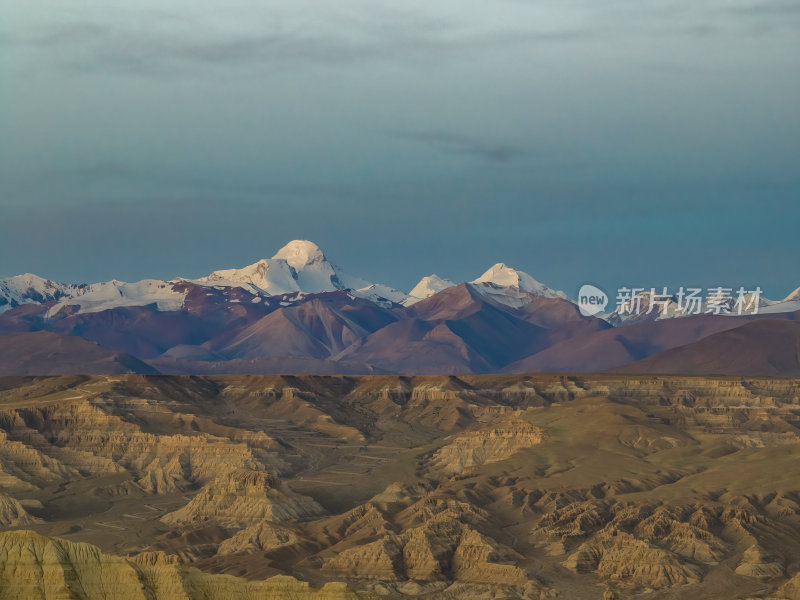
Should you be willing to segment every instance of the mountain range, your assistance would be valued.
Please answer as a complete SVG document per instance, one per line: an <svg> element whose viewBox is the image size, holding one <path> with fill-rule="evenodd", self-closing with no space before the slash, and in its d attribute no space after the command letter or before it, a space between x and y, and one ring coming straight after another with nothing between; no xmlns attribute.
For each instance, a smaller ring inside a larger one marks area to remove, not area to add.
<svg viewBox="0 0 800 600"><path fill-rule="evenodd" d="M329 261L317 244L295 239L271 257L238 269L217 270L202 278L83 284L58 283L30 274L0 279L0 374L17 375L130 372L180 374L303 372L324 373L395 373L436 374L548 371L627 371L639 373L800 374L800 324L800 288L780 302L764 301L758 315L711 315L681 316L668 302L661 310L585 317L568 295L500 262L469 283L458 284L434 275L424 277L409 293L356 277Z"/></svg>

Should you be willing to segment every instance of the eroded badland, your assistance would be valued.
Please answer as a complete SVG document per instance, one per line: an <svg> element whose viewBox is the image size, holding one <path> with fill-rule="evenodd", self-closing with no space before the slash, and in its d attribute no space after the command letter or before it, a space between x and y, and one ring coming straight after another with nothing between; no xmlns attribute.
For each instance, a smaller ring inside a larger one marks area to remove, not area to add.
<svg viewBox="0 0 800 600"><path fill-rule="evenodd" d="M421 377L275 376L160 377L115 375L110 377L0 378L0 598L146 598L150 600L216 598L420 598L699 599L800 598L800 379L574 375Z"/></svg>

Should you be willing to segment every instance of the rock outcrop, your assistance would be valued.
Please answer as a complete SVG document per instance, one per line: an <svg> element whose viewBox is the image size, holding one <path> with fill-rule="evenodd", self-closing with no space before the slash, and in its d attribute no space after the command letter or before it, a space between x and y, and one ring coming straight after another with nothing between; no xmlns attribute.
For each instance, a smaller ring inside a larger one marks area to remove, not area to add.
<svg viewBox="0 0 800 600"><path fill-rule="evenodd" d="M252 552L256 551L269 552L293 546L301 542L301 539L293 529L270 522L263 521L239 531L233 536L220 544L217 555L223 555Z"/></svg>
<svg viewBox="0 0 800 600"><path fill-rule="evenodd" d="M274 577L265 581L248 581L225 575L212 575L184 567L162 554L149 553L128 559L104 554L95 546L42 536L29 531L0 532L0 597L9 600L49 600L55 598L66 600L110 600L114 599L139 600L244 600L257 597L282 598L297 600L347 600L367 597L349 589L343 584L329 583L317 591L307 584L285 576Z"/></svg>
<svg viewBox="0 0 800 600"><path fill-rule="evenodd" d="M397 521L406 524L401 533L385 533L379 540L344 551L326 561L323 566L323 572L332 575L340 572L354 578L393 581L409 580L418 581L444 581L448 580L511 585L525 583L528 579L526 572L512 564L522 558L518 553L481 532L492 529L488 514L465 503L450 499L426 497L398 514Z"/></svg>
<svg viewBox="0 0 800 600"><path fill-rule="evenodd" d="M656 589L678 585L699 582L702 576L701 570L695 566L683 563L671 554L645 541L623 531L609 530L598 534L583 544L564 562L564 566L577 573L595 572L605 578L628 581L642 586Z"/></svg>
<svg viewBox="0 0 800 600"><path fill-rule="evenodd" d="M736 573L748 577L763 579L772 579L784 575L784 569L780 558L771 553L766 551L756 543L745 550L740 563L736 568Z"/></svg>
<svg viewBox="0 0 800 600"><path fill-rule="evenodd" d="M281 522L286 521L300 521L323 515L325 510L312 499L295 493L274 476L264 471L237 470L220 477L203 487L199 493L185 506L162 517L161 521L169 525L198 526L214 523L227 527L236 528L248 527L261 521Z"/></svg>
<svg viewBox="0 0 800 600"><path fill-rule="evenodd" d="M8 528L17 527L22 527L42 522L42 520L31 516L17 500L1 492L0 493L0 526Z"/></svg>
<svg viewBox="0 0 800 600"><path fill-rule="evenodd" d="M531 447L541 444L545 438L543 430L519 419L487 429L472 431L455 436L435 452L428 465L431 470L447 474L457 474L470 471L479 466L496 462L509 458L522 449Z"/></svg>

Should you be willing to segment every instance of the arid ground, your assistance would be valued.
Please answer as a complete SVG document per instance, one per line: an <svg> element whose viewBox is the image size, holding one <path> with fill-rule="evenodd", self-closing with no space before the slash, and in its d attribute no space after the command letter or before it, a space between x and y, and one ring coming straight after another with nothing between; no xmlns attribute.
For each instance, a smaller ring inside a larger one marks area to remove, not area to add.
<svg viewBox="0 0 800 600"><path fill-rule="evenodd" d="M762 377L680 377L635 375L317 376L230 376L184 377L112 375L0 379L0 598L170 598L442 598L675 599L800 598L800 380Z"/></svg>

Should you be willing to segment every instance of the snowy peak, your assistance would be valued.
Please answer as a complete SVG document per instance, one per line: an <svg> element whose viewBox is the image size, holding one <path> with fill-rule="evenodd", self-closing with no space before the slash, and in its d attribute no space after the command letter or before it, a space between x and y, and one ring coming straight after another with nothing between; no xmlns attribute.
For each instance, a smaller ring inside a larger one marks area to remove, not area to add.
<svg viewBox="0 0 800 600"><path fill-rule="evenodd" d="M294 240L285 245L270 259L263 259L251 265L238 269L219 270L195 281L200 284L233 287L244 287L252 291L269 295L279 295L289 293L313 294L341 290L347 290L351 295L368 299L378 303L400 303L406 299L407 295L388 286L372 283L350 275L329 261L316 243L305 240Z"/></svg>
<svg viewBox="0 0 800 600"><path fill-rule="evenodd" d="M315 243L305 240L293 240L280 249L273 257L273 259L286 261L293 269L300 270L315 263L322 263L328 261L321 250Z"/></svg>
<svg viewBox="0 0 800 600"><path fill-rule="evenodd" d="M423 278L408 295L388 286L369 282L350 275L327 259L324 253L315 243L305 240L294 240L285 245L270 259L264 259L241 269L220 270L196 281L204 284L247 287L252 291L273 295L298 292L308 294L344 290L355 296L365 298L380 303L399 303L409 306L456 284L434 274ZM566 299L566 295L551 289L537 281L526 273L513 269L499 262L472 283L493 289L483 290L496 298L507 294L509 303L516 305L530 300L527 294Z"/></svg>
<svg viewBox="0 0 800 600"><path fill-rule="evenodd" d="M680 298L676 295L666 295L654 289L638 292L620 305L612 312L602 317L611 324L615 326L645 322L715 313L711 301L715 302L725 308L716 314L729 315L738 315L740 308L744 314L749 314L757 304L759 312L775 313L792 311L800 307L787 306L770 300L760 295L756 296L751 293L742 295L742 305L737 309L738 295L724 295L720 292L698 297L694 300L684 297Z"/></svg>
<svg viewBox="0 0 800 600"><path fill-rule="evenodd" d="M244 267L218 270L198 279L146 280L130 283L114 280L102 283L84 284L67 284L55 282L29 273L0 279L0 314L23 304L48 304L44 318L54 318L67 306L69 314L98 312L119 307L154 306L161 311L177 311L183 309L192 286L213 287L224 291L228 288L241 288L255 296L253 303L261 303L264 296L293 295L285 302L302 302L307 295L343 291L351 296L368 300L385 307L410 306L456 285L453 281L432 274L425 277L407 294L389 286L353 276L329 260L318 245L308 240L293 240L282 247L270 258L264 258ZM520 308L536 301L536 297L570 300L563 292L549 288L526 273L498 262L466 286L471 292L513 308ZM680 310L675 297L651 302L651 293L643 291L632 299L633 310L618 310L601 316L613 325L687 316L695 312ZM780 313L800 310L800 287L780 302L772 302L761 296L759 300L759 312ZM701 314L708 309L705 299L700 307ZM215 295L217 291L205 289L206 295ZM746 297L748 306L753 299Z"/></svg>
<svg viewBox="0 0 800 600"><path fill-rule="evenodd" d="M654 321L685 316L680 312L676 296L670 296L661 298L649 291L643 291L636 294L622 305L603 318L616 327L624 322L629 324L648 321Z"/></svg>
<svg viewBox="0 0 800 600"><path fill-rule="evenodd" d="M474 284L491 284L495 286L510 288L516 288L522 291L545 297L567 299L567 297L563 292L554 290L539 282L525 272L514 269L503 263L497 263L490 268L478 278L471 282Z"/></svg>
<svg viewBox="0 0 800 600"><path fill-rule="evenodd" d="M394 303L399 304L407 304L409 297L404 293L394 288L381 284L369 284L358 289L350 289L350 294L354 296L366 299L381 305L386 305Z"/></svg>
<svg viewBox="0 0 800 600"><path fill-rule="evenodd" d="M409 292L409 297L404 303L407 307L419 301L427 298L443 290L455 285L456 284L448 279L442 278L435 274L430 275L422 278L418 284Z"/></svg>
<svg viewBox="0 0 800 600"><path fill-rule="evenodd" d="M300 290L307 293L314 293L334 291L349 287L341 281L336 267L329 262L322 251L315 243L305 240L293 240L287 244L274 255L272 260L284 262L295 274L295 279ZM366 286L367 282L358 281Z"/></svg>
<svg viewBox="0 0 800 600"><path fill-rule="evenodd" d="M496 285L506 287L516 287L520 288L520 273L514 269L509 267L504 263L496 263L481 275L480 277L473 281L473 283L493 283Z"/></svg>
<svg viewBox="0 0 800 600"><path fill-rule="evenodd" d="M800 287L798 287L798 288L788 295L782 302L800 301Z"/></svg>
<svg viewBox="0 0 800 600"><path fill-rule="evenodd" d="M132 283L127 283L116 280L73 287L69 294L62 297L59 302L50 308L46 314L48 318L55 315L66 306L78 306L77 313L92 313L116 308L155 305L159 311L171 311L180 310L183 306L187 291L176 289L174 283L160 280L146 279Z"/></svg>
<svg viewBox="0 0 800 600"><path fill-rule="evenodd" d="M285 260L269 259L262 259L254 263L240 269L217 270L208 275L197 280L198 283L232 287L244 287L252 290L266 293L270 295L276 295L301 291L297 281L296 273Z"/></svg>
<svg viewBox="0 0 800 600"><path fill-rule="evenodd" d="M218 270L205 277L198 279L198 283L235 287L244 287L253 291L273 295L301 292L312 293L335 291L343 288L338 283L336 270L327 260L320 248L312 242L304 240L294 240L285 245L270 259L262 259L243 268Z"/></svg>
<svg viewBox="0 0 800 600"><path fill-rule="evenodd" d="M26 274L0 279L0 313L19 305L33 303L37 304L59 299L70 294L74 286L60 284L27 272Z"/></svg>
<svg viewBox="0 0 800 600"><path fill-rule="evenodd" d="M48 317L56 314L66 306L75 306L78 313L95 312L125 306L143 306L154 304L161 310L178 310L182 307L186 292L176 291L172 283L159 280L145 280L135 283L128 283L112 280L107 282L91 284L61 284L30 274L25 274L8 278L0 279L0 313L22 304L42 304L57 301L47 312Z"/></svg>

